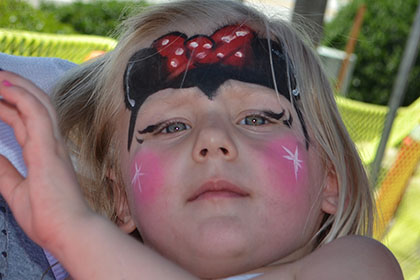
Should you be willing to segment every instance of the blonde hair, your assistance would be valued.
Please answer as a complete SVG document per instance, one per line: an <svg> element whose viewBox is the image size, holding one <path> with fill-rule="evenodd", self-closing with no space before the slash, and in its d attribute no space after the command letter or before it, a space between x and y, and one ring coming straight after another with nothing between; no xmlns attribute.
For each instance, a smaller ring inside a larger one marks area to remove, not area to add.
<svg viewBox="0 0 420 280"><path fill-rule="evenodd" d="M112 167L118 171L119 162L115 147L118 143L115 121L124 110L123 75L129 58L141 48L149 47L151 42L158 37L171 31L181 31L191 35L209 32L225 25L245 23L263 37L279 42L292 63L301 97L297 105L302 111L304 121L311 132L311 145L317 148L327 172L336 173L339 189L339 201L337 214L325 216L321 227L315 237L318 246L342 236L352 234L371 235L373 205L366 174L354 145L350 138L340 117L330 85L319 60L306 39L289 23L279 20L269 19L259 12L236 1L220 0L189 0L153 6L147 10L136 14L122 24L122 31L117 48L94 61L82 65L70 73L57 87L53 98L58 112L60 126L63 134L68 141L70 151L75 160L81 186L93 209L115 221L116 219L112 183L122 184L120 172L116 174L116 182L111 182L108 172Z"/></svg>

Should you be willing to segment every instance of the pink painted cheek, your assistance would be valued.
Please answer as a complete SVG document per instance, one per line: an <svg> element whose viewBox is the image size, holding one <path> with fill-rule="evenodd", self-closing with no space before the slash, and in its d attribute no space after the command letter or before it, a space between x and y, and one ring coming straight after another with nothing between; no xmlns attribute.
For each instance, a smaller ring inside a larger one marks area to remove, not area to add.
<svg viewBox="0 0 420 280"><path fill-rule="evenodd" d="M275 140L267 144L266 149L264 149L262 162L265 166L265 170L268 170L269 174L267 174L273 187L280 190L286 190L290 192L294 192L300 189L307 184L308 178L307 166L308 162L308 153L304 144L300 143L295 137L289 136L291 137L284 137Z"/></svg>
<svg viewBox="0 0 420 280"><path fill-rule="evenodd" d="M135 156L130 168L131 181L131 185L133 189L133 192L136 203L140 202L144 203L151 202L155 201L158 195L162 188L164 180L164 174L162 166L161 160L155 153L147 151L139 151Z"/></svg>

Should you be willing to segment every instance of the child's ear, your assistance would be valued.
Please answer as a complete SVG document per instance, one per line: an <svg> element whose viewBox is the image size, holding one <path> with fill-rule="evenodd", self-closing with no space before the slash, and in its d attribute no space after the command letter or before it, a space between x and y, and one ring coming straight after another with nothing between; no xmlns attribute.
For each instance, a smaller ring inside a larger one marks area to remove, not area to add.
<svg viewBox="0 0 420 280"><path fill-rule="evenodd" d="M112 185L114 201L114 207L117 218L116 225L123 231L128 234L133 232L136 228L135 223L130 211L127 198L126 192L122 186L118 185L115 174L113 170L108 172L108 178L112 181Z"/></svg>
<svg viewBox="0 0 420 280"><path fill-rule="evenodd" d="M326 176L325 184L323 188L322 195L322 200L321 207L324 212L330 214L335 214L337 210L338 206L339 196L339 190L337 176L335 170L332 168L330 168L327 175Z"/></svg>

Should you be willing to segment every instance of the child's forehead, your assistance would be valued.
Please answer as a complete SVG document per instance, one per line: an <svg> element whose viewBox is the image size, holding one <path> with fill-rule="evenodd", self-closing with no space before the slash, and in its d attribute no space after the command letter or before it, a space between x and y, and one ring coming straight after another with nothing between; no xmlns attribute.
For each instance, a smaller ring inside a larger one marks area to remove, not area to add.
<svg viewBox="0 0 420 280"><path fill-rule="evenodd" d="M279 95L272 89L261 85L243 82L235 80L227 80L222 84L213 92L209 95L201 90L197 87L181 88L176 89L174 88L167 88L159 91L152 94L145 100L144 105L152 103L164 105L170 103L171 105L182 104L186 102L193 102L197 100L205 98L211 100L216 100L220 102L251 103L256 103L266 100L273 100L274 97L277 100L287 101L283 96Z"/></svg>

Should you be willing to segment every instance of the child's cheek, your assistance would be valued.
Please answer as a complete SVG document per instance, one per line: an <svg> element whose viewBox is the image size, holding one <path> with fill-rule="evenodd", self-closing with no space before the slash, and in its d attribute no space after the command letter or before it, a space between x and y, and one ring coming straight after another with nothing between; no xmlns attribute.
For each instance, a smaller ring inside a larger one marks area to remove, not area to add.
<svg viewBox="0 0 420 280"><path fill-rule="evenodd" d="M293 193L300 190L307 184L308 176L307 172L308 154L304 144L300 143L295 137L289 136L291 137L284 137L268 142L263 152L263 160L265 167L269 174L267 174L271 184L274 188L281 192L287 191L289 193Z"/></svg>
<svg viewBox="0 0 420 280"><path fill-rule="evenodd" d="M131 180L131 185L133 193L136 203L150 203L156 200L158 194L162 187L164 179L163 169L161 160L155 153L148 151L139 151L135 156L130 168Z"/></svg>

